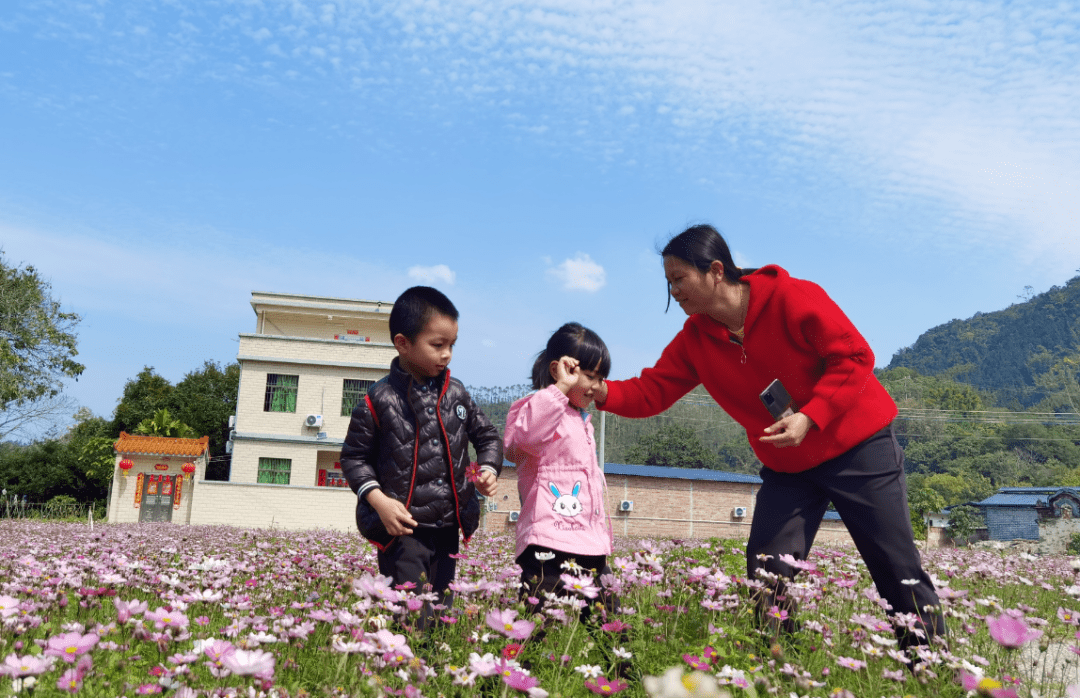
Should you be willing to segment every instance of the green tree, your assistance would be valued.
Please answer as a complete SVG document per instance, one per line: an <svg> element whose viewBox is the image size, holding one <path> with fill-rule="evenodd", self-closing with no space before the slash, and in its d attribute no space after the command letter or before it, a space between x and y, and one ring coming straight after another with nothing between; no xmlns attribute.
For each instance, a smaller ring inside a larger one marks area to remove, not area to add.
<svg viewBox="0 0 1080 698"><path fill-rule="evenodd" d="M113 434L118 435L122 431L133 434L143 420L152 419L159 410L172 407L173 386L167 379L155 373L153 367L146 366L137 374L136 378L126 382L118 405L115 411L112 427Z"/></svg>
<svg viewBox="0 0 1080 698"><path fill-rule="evenodd" d="M166 407L154 413L153 417L141 421L134 432L138 434L178 438L194 438L195 435L191 427L177 419L171 414Z"/></svg>
<svg viewBox="0 0 1080 698"><path fill-rule="evenodd" d="M908 500L910 516L915 537L922 537L929 541L929 528L927 520L930 514L940 511L946 506L944 498L936 491L928 487L923 487L916 490L908 490Z"/></svg>
<svg viewBox="0 0 1080 698"><path fill-rule="evenodd" d="M964 545L975 531L982 526L982 517L977 508L969 505L961 505L951 509L948 530L950 537L958 544Z"/></svg>
<svg viewBox="0 0 1080 698"><path fill-rule="evenodd" d="M77 353L74 329L80 318L77 314L62 311L59 301L51 297L51 285L41 278L33 266L13 267L8 265L0 252L0 410L6 410L11 403L17 404L58 395L65 378L77 378L86 368L74 360Z"/></svg>
<svg viewBox="0 0 1080 698"><path fill-rule="evenodd" d="M630 463L647 465L692 468L716 468L718 460L716 454L710 452L703 446L692 428L677 424L666 424L652 432L642 435L627 452L626 458Z"/></svg>
<svg viewBox="0 0 1080 698"><path fill-rule="evenodd" d="M177 418L191 427L197 437L210 436L210 452L213 457L225 455L225 445L229 436L228 418L236 412L240 373L240 366L236 362L222 367L215 362L207 360L201 369L189 373L176 385L170 398Z"/></svg>

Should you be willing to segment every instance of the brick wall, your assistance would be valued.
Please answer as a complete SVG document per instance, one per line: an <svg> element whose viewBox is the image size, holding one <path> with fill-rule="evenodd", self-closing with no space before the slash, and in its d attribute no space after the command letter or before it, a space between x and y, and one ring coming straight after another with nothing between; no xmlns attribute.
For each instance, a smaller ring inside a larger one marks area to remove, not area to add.
<svg viewBox="0 0 1080 698"><path fill-rule="evenodd" d="M758 484L608 474L606 508L611 518L614 535L622 537L689 538L747 538L753 515ZM509 521L509 513L520 509L516 468L505 467L499 480L498 489L493 499L498 508L485 514L483 524L485 530L501 533L513 530L514 524ZM825 521L819 531L817 542L832 545L847 545L852 543L843 522ZM633 502L633 511L619 512L619 504L625 500ZM734 514L735 507L746 507L746 516L738 519Z"/></svg>

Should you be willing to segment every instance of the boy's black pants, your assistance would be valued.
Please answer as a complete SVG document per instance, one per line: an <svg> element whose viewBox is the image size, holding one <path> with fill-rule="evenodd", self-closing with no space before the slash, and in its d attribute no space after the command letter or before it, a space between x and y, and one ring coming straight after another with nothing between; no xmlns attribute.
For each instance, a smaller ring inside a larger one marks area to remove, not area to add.
<svg viewBox="0 0 1080 698"><path fill-rule="evenodd" d="M449 606L452 602L453 592L447 588L456 575L456 559L450 556L459 553L459 531L458 527L436 528L422 528L416 527L411 535L400 536L384 551L379 551L377 557L380 574L391 577L395 585L411 582L416 585L415 593L423 593L425 584L431 584L431 590L439 595L438 603ZM426 627L435 615L430 603L425 604L420 623L421 627Z"/></svg>
<svg viewBox="0 0 1080 698"><path fill-rule="evenodd" d="M937 594L929 577L922 567L919 553L914 541L907 500L903 453L890 425L847 452L818 466L799 473L781 473L764 468L760 472L763 482L759 491L746 552L748 577L755 580L758 567L782 577L775 594L784 595L783 579L793 577L797 570L779 560L779 555L790 554L797 560L806 560L829 502L835 506L865 562L879 593L893 608L893 613L913 613L923 620L923 630L929 638L945 631ZM903 646L925 643L911 633L897 632ZM770 555L766 561L759 560L758 555ZM915 580L914 584L904 584L903 580Z"/></svg>

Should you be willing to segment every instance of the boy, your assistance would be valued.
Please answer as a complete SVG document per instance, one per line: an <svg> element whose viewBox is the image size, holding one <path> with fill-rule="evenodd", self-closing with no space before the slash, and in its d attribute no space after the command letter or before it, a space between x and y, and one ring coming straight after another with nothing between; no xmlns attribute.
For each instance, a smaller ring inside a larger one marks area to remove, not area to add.
<svg viewBox="0 0 1080 698"><path fill-rule="evenodd" d="M466 476L469 441L474 445L481 471L475 487L486 496L493 496L503 460L502 439L494 426L474 403L461 382L451 378L447 369L458 334L458 311L445 295L433 288L417 286L406 290L395 302L389 318L389 330L399 356L392 361L390 374L373 385L353 412L340 459L343 474L358 497L356 516L358 530L377 547L380 574L393 578L394 584L413 583L419 592L428 582L441 603L448 603L452 593L446 590L455 577L459 528L467 542L478 526L480 512L473 485ZM434 614L427 604L420 625L426 626Z"/></svg>

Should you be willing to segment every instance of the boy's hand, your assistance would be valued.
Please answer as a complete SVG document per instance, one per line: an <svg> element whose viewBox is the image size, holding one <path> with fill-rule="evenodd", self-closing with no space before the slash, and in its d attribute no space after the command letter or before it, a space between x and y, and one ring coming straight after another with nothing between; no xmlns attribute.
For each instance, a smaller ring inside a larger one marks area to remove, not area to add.
<svg viewBox="0 0 1080 698"><path fill-rule="evenodd" d="M406 507L401 502L386 495L380 490L374 489L367 494L367 501L375 509L388 533L393 536L410 535L418 523L409 513Z"/></svg>
<svg viewBox="0 0 1080 698"><path fill-rule="evenodd" d="M486 497L490 497L495 494L497 485L497 476L489 470L483 470L479 476L475 484L480 493Z"/></svg>

